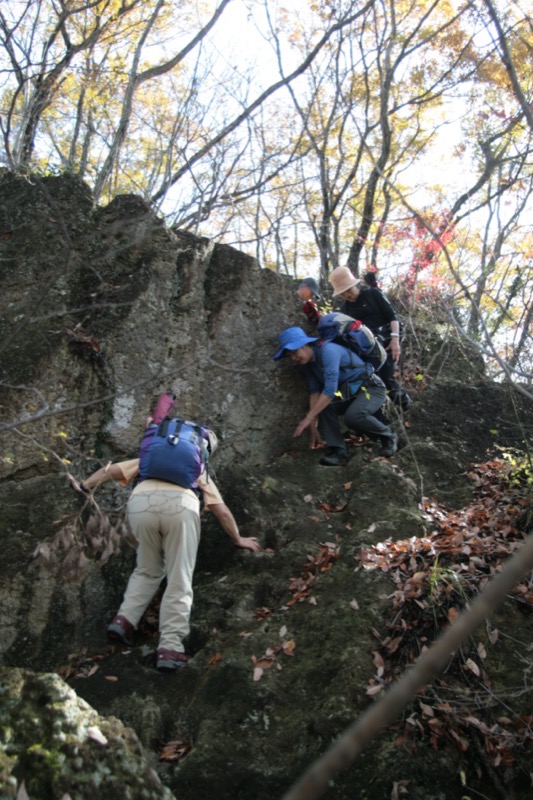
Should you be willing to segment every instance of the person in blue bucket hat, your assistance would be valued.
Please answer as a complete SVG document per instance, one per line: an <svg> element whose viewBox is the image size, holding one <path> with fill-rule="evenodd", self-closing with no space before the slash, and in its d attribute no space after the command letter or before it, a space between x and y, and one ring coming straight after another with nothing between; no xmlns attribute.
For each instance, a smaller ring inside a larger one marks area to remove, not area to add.
<svg viewBox="0 0 533 800"><path fill-rule="evenodd" d="M278 360L286 355L285 350L294 351L310 343L318 341L318 337L310 337L299 327L289 327L278 335L278 341L280 345L280 348L274 356L274 360Z"/></svg>
<svg viewBox="0 0 533 800"><path fill-rule="evenodd" d="M293 435L298 438L306 429L310 429L311 447L315 447L319 440L318 427L328 446L327 454L320 459L320 464L327 466L342 466L347 464L349 459L348 447L341 431L339 418L343 415L346 426L359 433L381 441L382 446L379 454L386 457L394 456L398 448L398 436L391 428L375 416L385 402L386 392L383 382L373 371L373 367L347 348L333 342L322 342L316 337L308 336L301 327L289 327L278 335L279 348L274 357L274 361L288 356L295 363L303 367L309 395L309 411L298 424Z"/></svg>

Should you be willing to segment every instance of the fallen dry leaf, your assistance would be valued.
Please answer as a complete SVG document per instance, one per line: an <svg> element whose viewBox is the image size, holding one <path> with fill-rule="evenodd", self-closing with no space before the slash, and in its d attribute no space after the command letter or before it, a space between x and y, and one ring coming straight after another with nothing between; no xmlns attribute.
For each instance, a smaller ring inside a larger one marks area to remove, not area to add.
<svg viewBox="0 0 533 800"><path fill-rule="evenodd" d="M373 664L378 668L383 668L385 664L383 657L376 651L373 651Z"/></svg>
<svg viewBox="0 0 533 800"><path fill-rule="evenodd" d="M282 648L285 655L289 656L293 656L294 654L295 644L294 640L290 640L288 641L283 643L283 647Z"/></svg>
<svg viewBox="0 0 533 800"><path fill-rule="evenodd" d="M389 641L385 646L388 653L391 654L397 651L402 641L403 636L398 636Z"/></svg>
<svg viewBox="0 0 533 800"><path fill-rule="evenodd" d="M467 668L477 676L475 677L480 677L481 672L478 666L471 658L467 659L465 663L465 667Z"/></svg>
<svg viewBox="0 0 533 800"><path fill-rule="evenodd" d="M337 505L327 502L322 502L317 505L317 509L329 513L333 513L340 512L346 509L348 504L344 501Z"/></svg>
<svg viewBox="0 0 533 800"><path fill-rule="evenodd" d="M450 733L456 742L460 750L464 753L469 747L469 742L463 737L458 734L452 729L451 729Z"/></svg>
<svg viewBox="0 0 533 800"><path fill-rule="evenodd" d="M270 668L274 664L275 656L270 654L266 654L258 659L254 654L251 658L252 663L263 671Z"/></svg>
<svg viewBox="0 0 533 800"><path fill-rule="evenodd" d="M191 744L177 741L172 741L167 743L161 748L159 756L160 761L178 762L191 751Z"/></svg>
<svg viewBox="0 0 533 800"><path fill-rule="evenodd" d="M261 607L261 608L256 609L254 613L257 618L259 619L263 619L271 615L274 609L265 607Z"/></svg>

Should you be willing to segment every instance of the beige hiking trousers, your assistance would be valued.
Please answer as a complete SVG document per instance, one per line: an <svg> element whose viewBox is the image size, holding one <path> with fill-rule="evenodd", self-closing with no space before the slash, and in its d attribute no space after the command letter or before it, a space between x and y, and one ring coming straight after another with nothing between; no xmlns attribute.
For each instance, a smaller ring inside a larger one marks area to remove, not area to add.
<svg viewBox="0 0 533 800"><path fill-rule="evenodd" d="M199 503L198 499L178 490L161 491L151 490L144 492L136 492L130 498L127 509L130 527L138 543L136 566L130 577L119 613L136 626L166 575L167 585L161 601L159 625L160 638L158 647L184 652L183 639L188 635L190 628L189 622L193 599L192 582L200 535Z"/></svg>

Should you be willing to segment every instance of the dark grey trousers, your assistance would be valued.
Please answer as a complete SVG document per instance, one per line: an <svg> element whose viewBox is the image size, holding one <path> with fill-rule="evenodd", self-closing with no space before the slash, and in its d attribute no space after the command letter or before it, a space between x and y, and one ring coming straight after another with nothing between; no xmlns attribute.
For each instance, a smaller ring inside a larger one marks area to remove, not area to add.
<svg viewBox="0 0 533 800"><path fill-rule="evenodd" d="M348 449L341 431L339 418L343 415L346 426L358 433L381 439L385 445L393 434L390 427L379 420L374 415L384 404L386 397L386 391L384 386L374 385L364 385L354 397L348 400L334 401L319 414L319 429L328 446L339 449L346 453Z"/></svg>
<svg viewBox="0 0 533 800"><path fill-rule="evenodd" d="M412 400L408 394L396 379L395 375L397 368L396 362L392 359L392 355L389 349L387 352L387 359L381 368L378 372L379 376L384 383L394 404L406 410L412 405Z"/></svg>

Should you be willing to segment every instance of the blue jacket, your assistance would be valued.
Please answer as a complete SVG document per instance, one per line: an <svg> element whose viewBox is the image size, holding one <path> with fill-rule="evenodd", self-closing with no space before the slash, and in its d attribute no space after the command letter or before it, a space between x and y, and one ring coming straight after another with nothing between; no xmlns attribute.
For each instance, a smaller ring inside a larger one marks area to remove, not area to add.
<svg viewBox="0 0 533 800"><path fill-rule="evenodd" d="M313 352L313 361L304 366L306 380L309 393L322 393L333 399L340 385L346 382L361 383L368 377L373 374L373 367L361 359L353 352L341 345L331 342L321 343L311 345Z"/></svg>

